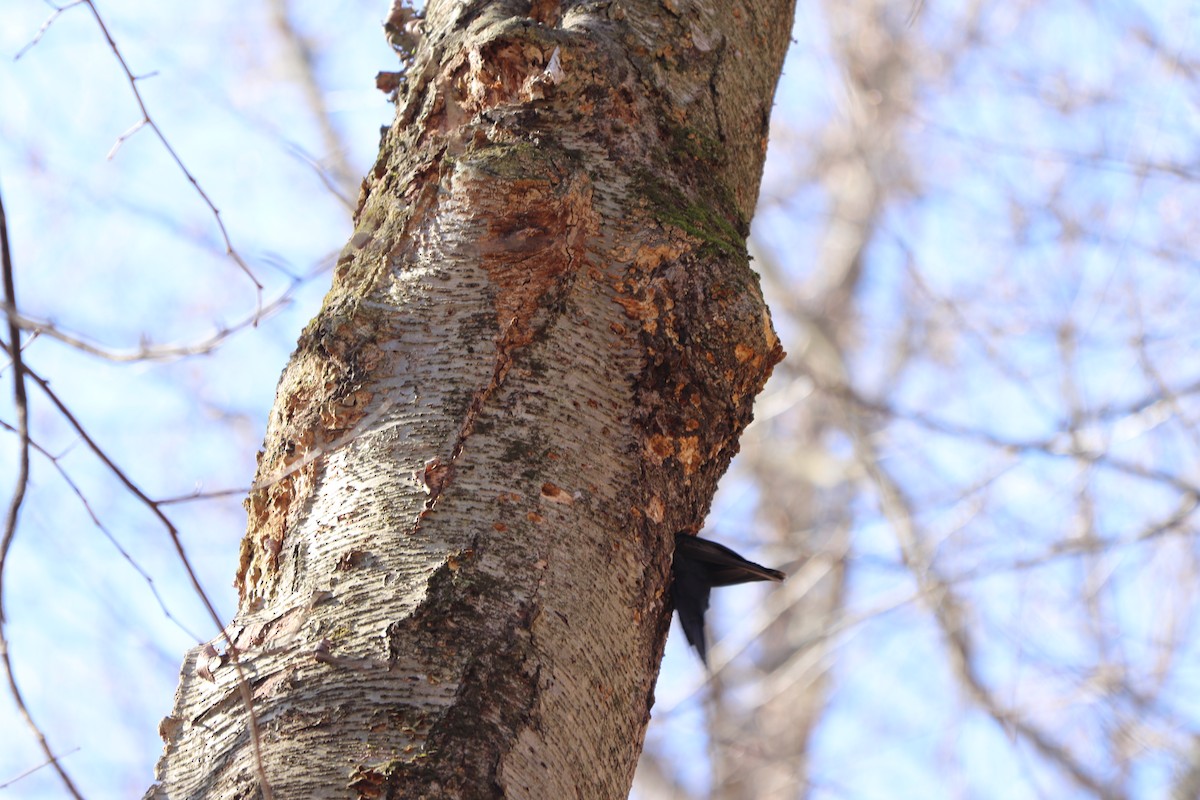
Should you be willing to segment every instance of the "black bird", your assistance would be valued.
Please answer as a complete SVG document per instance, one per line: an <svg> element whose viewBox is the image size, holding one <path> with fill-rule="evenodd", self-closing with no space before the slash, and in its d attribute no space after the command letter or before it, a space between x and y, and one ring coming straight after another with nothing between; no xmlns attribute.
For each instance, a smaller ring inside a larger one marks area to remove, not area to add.
<svg viewBox="0 0 1200 800"><path fill-rule="evenodd" d="M679 616L681 626L688 641L697 651L703 663L707 666L704 616L709 604L711 588L755 581L783 581L786 576L783 572L765 567L745 559L729 548L712 541L681 532L675 535L675 551L672 566L673 577L672 592L674 607Z"/></svg>

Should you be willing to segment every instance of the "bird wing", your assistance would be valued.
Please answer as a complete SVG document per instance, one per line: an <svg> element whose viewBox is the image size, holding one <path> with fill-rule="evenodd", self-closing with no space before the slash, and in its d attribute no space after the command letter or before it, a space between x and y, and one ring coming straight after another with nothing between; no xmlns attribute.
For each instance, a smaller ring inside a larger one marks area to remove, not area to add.
<svg viewBox="0 0 1200 800"><path fill-rule="evenodd" d="M689 644L696 649L703 663L707 666L705 627L705 613L708 608L711 584L705 566L686 557L680 558L678 552L673 563L672 595L674 608L679 617L680 624Z"/></svg>
<svg viewBox="0 0 1200 800"><path fill-rule="evenodd" d="M724 586L755 581L783 581L787 575L781 571L765 567L744 558L730 548L713 541L679 532L676 536L676 560L682 556L692 561L702 564L707 571L709 586Z"/></svg>

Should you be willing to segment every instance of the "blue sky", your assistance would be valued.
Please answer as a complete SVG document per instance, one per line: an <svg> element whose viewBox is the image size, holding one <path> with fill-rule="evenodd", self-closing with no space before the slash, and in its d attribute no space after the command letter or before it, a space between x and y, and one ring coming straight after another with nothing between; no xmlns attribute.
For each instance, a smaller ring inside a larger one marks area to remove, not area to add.
<svg viewBox="0 0 1200 800"><path fill-rule="evenodd" d="M1138 537L1185 503L1157 474L1193 481L1199 446L1193 393L1169 392L1198 380L1195 196L1197 88L1186 64L1198 13L1186 3L1047 3L986 5L971 48L954 49L969 27L968 4L926 5L912 27L894 28L915 43L914 103L896 128L892 156L914 176L912 187L886 196L855 295L857 337L845 355L855 389L897 412L873 431L883 465L915 503L917 524L971 613L980 669L988 686L1102 771L1112 758L1116 730L1129 732L1131 797L1161 797L1181 764L1178 751L1199 726L1194 542L1190 510L1162 536ZM349 211L312 166L330 161L327 144L292 75L266 7L222 0L190 6L112 0L100 6L158 125L217 206L236 249L281 310L204 356L159 363L113 364L40 337L26 355L141 488L155 497L248 486L280 369L328 285L327 267L350 233ZM21 309L117 351L203 338L252 314L257 294L226 250L211 212L148 129L140 130L107 156L140 115L122 71L84 8L71 8L16 62L52 10L41 1L13 0L0 27L0 183L11 229ZM161 748L155 726L169 708L183 650L213 632L160 525L107 475L40 394L33 392L33 431L74 480L109 533L153 580L173 619L44 458L38 457L7 579L8 629L19 679L35 714L89 798L140 796ZM896 532L868 480L856 482L845 625L830 648L831 696L810 755L815 798L1085 796L1024 742L990 718L957 686L938 627L898 555ZM754 245L783 278L769 289L805 294L830 212L814 163L826 135L853 107L822 10L802 3L777 103ZM379 29L382 2L295 2L295 22L316 49L319 84L354 175L366 172L392 111L373 77L397 64ZM648 738L697 794L708 785L700 668L673 633ZM210 596L227 618L235 608L231 581L245 518L237 496L170 509ZM780 563L797 554L803 540L759 550L756 516L771 503L735 464L709 518L757 560ZM0 696L0 784L43 760ZM719 638L759 607L777 608L760 587L725 590L711 620ZM45 769L5 789L8 798L56 796L56 779ZM799 379L781 374L768 387L762 408L806 397ZM1055 557L1056 550L1090 535L1117 543L1090 557ZM805 349L803 325L779 312L778 326L793 359ZM13 474L16 441L0 437L0 477ZM853 459L845 437L828 443L834 461ZM900 369L891 368L905 336L917 345ZM1113 457L1093 460L1067 451L1085 444ZM1 398L0 419L12 422L11 399ZM781 441L783 456L813 445ZM1125 684L1106 684L1115 663Z"/></svg>

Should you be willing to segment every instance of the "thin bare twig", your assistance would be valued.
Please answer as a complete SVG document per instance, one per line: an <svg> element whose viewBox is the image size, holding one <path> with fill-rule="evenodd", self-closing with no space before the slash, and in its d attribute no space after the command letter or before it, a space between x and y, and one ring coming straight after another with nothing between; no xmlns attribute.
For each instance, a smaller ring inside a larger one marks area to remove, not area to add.
<svg viewBox="0 0 1200 800"><path fill-rule="evenodd" d="M249 731L264 800L272 800L273 796L266 774L262 758L260 729L254 711L253 701L245 671L239 660L237 647L200 582L187 555L177 528L158 503L143 492L90 436L67 406L50 387L49 383L31 370L25 367L25 374L34 381L98 459L104 464L117 480L153 514L167 530L182 565L197 595L228 646L232 664L238 673L239 694L247 711Z"/></svg>
<svg viewBox="0 0 1200 800"><path fill-rule="evenodd" d="M59 16L68 9L81 4L88 8L125 75L142 116L140 120L118 138L108 155L110 160L125 141L143 127L151 129L169 155L209 209L218 227L226 249L226 253L254 285L256 293L256 310L262 311L264 287L233 245L219 210L181 158L152 117L137 85L138 80L146 76L135 76L92 0L77 0L63 7L53 6L55 11L39 30L33 40L18 53L18 58L36 44Z"/></svg>
<svg viewBox="0 0 1200 800"><path fill-rule="evenodd" d="M263 479L253 483L249 489L233 489L215 490L211 492L194 492L184 495L167 498L156 501L159 506L213 499L239 494L252 493L272 486L320 459L339 451L357 440L395 404L392 400L385 400L380 407L364 417L353 429L324 445L314 446L301 457Z"/></svg>
<svg viewBox="0 0 1200 800"><path fill-rule="evenodd" d="M27 777L53 763L50 759L38 765L28 769L8 780L0 784L0 790L7 789ZM64 753L58 757L60 758L67 756L79 751L81 749L77 747Z"/></svg>
<svg viewBox="0 0 1200 800"><path fill-rule="evenodd" d="M1101 798L1116 798L1118 793L1094 774L1064 746L1055 742L1042 730L1013 709L1006 707L994 695L980 673L967 627L967 611L948 582L940 575L914 521L910 501L883 466L869 436L851 408L847 407L847 429L853 438L857 459L877 489L884 515L889 519L904 561L922 593L947 643L952 666L972 700L1002 727L1013 731L1027 741L1045 758L1058 765L1081 787Z"/></svg>
<svg viewBox="0 0 1200 800"><path fill-rule="evenodd" d="M253 327L281 309L289 303L302 279L297 278L273 301L256 309L250 316L230 326L222 326L208 338L187 344L169 345L143 344L138 348L124 351L107 348L84 336L64 331L52 322L27 316L6 304L3 308L10 320L23 330L44 335L87 354L106 360L119 363L154 361L170 361L190 356L207 354L218 348L234 334Z"/></svg>
<svg viewBox="0 0 1200 800"><path fill-rule="evenodd" d="M1183 494L1200 497L1200 485L1168 471L1135 463L1101 450L1082 450L1072 439L1072 429L1068 428L1053 437L1037 439L1007 439L982 429L955 423L910 409L902 409L861 396L848 385L821 387L827 390L842 395L860 408L917 424L929 430L958 438L979 442L1000 449L1016 452L1035 452L1052 457L1074 459L1106 467L1125 474L1170 486Z"/></svg>
<svg viewBox="0 0 1200 800"><path fill-rule="evenodd" d="M85 512L96 526L122 557L144 580L165 617L176 625L182 632L195 641L202 641L201 637L186 627L181 620L171 613L155 584L152 576L136 562L131 553L117 540L115 536L99 518L81 489L61 463L61 455L57 456L31 438L30 445L52 464L62 479L79 500ZM16 427L0 419L0 427L15 433L20 433Z"/></svg>
<svg viewBox="0 0 1200 800"><path fill-rule="evenodd" d="M143 116L140 124L151 128L160 142L210 210L219 229L226 247L226 252L246 275L256 288L256 307L261 310L264 287L259 281L233 245L219 210L184 163L151 116L137 86L138 77L133 73L94 4L93 0L82 0L90 11L126 76L138 106ZM125 138L135 132L136 128L126 134ZM109 158L115 153L116 145ZM118 140L118 147L122 140Z"/></svg>
<svg viewBox="0 0 1200 800"><path fill-rule="evenodd" d="M84 0L75 0L63 6L56 6L47 0L47 4L55 9L49 18L45 21L31 40L18 51L13 60L19 60L28 50L37 45L60 15L69 9L84 2Z"/></svg>
<svg viewBox="0 0 1200 800"><path fill-rule="evenodd" d="M23 362L19 328L10 318L8 322L9 334L8 349L13 368L13 388L19 446L18 474L15 483L14 492L6 516L3 534L0 540L0 662L3 666L10 693L20 715L30 729L43 752L58 774L65 788L77 799L82 797L27 707L13 671L9 644L5 633L4 584L8 556L16 533L20 511L26 492L29 477L30 443L28 424L28 402L25 379L28 372ZM14 272L8 236L6 215L0 198L0 265L2 269L6 304L16 309L16 298Z"/></svg>
<svg viewBox="0 0 1200 800"><path fill-rule="evenodd" d="M332 122L325 96L317 77L316 56L309 41L294 25L289 0L271 0L271 17L296 72L296 77L322 137L331 169L327 169L309 159L297 148L292 148L294 153L308 161L331 192L353 211L352 199L358 188L353 175L354 171L345 156L347 147Z"/></svg>

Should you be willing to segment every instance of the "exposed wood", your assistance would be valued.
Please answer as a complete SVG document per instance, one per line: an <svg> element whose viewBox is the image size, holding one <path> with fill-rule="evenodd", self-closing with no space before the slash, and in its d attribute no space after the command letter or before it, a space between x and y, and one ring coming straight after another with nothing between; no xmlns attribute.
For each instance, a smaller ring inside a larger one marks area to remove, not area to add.
<svg viewBox="0 0 1200 800"><path fill-rule="evenodd" d="M281 378L260 464L259 481L278 480L252 492L237 581L243 602L231 629L251 684L263 739L263 766L275 797L625 797L641 746L668 621L668 564L675 531L696 528L751 416L752 401L782 353L746 255L745 239L758 188L772 97L790 28L791 2L537 2L431 2L414 59L398 89L398 115L360 197L354 234L338 262L332 288ZM261 789L229 654L198 647L186 659L153 797L255 797Z"/></svg>

